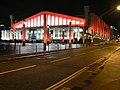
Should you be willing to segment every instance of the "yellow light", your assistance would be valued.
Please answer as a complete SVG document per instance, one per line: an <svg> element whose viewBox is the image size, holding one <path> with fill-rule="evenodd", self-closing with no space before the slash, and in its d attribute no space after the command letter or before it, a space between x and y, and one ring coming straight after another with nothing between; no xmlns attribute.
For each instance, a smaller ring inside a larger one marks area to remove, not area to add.
<svg viewBox="0 0 120 90"><path fill-rule="evenodd" d="M120 5L118 5L117 8L117 10L120 10Z"/></svg>

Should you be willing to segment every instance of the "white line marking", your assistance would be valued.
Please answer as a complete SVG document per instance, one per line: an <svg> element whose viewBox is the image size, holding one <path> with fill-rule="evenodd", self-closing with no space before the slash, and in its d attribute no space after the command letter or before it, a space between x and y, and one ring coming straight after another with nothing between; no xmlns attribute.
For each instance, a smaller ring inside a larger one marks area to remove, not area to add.
<svg viewBox="0 0 120 90"><path fill-rule="evenodd" d="M83 53L75 55L76 56L87 54L88 53Z"/></svg>
<svg viewBox="0 0 120 90"><path fill-rule="evenodd" d="M52 63L64 60L69 58L71 57L67 57L59 59L51 61L50 62Z"/></svg>
<svg viewBox="0 0 120 90"><path fill-rule="evenodd" d="M16 69L8 71L2 72L1 71L0 75L10 73L22 70L35 67L38 65L30 65L32 66L28 66Z"/></svg>

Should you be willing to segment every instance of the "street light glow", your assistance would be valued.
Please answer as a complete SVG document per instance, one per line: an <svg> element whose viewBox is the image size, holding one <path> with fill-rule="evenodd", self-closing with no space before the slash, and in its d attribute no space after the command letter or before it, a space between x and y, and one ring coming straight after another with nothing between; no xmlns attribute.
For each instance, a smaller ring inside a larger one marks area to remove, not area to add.
<svg viewBox="0 0 120 90"><path fill-rule="evenodd" d="M64 30L66 29L62 28L63 31L66 31Z"/></svg>
<svg viewBox="0 0 120 90"><path fill-rule="evenodd" d="M117 10L120 10L120 5L118 5L117 8Z"/></svg>
<svg viewBox="0 0 120 90"><path fill-rule="evenodd" d="M0 27L1 25L1 27L5 25L1 24Z"/></svg>
<svg viewBox="0 0 120 90"><path fill-rule="evenodd" d="M47 25L47 28L49 28L49 25Z"/></svg>

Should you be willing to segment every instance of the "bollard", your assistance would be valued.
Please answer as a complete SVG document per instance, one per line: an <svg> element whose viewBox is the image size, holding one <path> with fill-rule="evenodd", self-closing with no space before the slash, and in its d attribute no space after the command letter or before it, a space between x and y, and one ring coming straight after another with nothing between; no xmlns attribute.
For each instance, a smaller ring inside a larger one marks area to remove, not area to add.
<svg viewBox="0 0 120 90"><path fill-rule="evenodd" d="M71 45L72 46L70 42L69 44L69 49L71 49Z"/></svg>
<svg viewBox="0 0 120 90"><path fill-rule="evenodd" d="M49 43L48 45L48 52L49 50Z"/></svg>
<svg viewBox="0 0 120 90"><path fill-rule="evenodd" d="M36 46L36 54L37 52L37 44Z"/></svg>
<svg viewBox="0 0 120 90"><path fill-rule="evenodd" d="M19 45L19 54L21 54L21 45Z"/></svg>
<svg viewBox="0 0 120 90"><path fill-rule="evenodd" d="M57 48L59 51L59 45L58 43Z"/></svg>
<svg viewBox="0 0 120 90"><path fill-rule="evenodd" d="M66 48L66 43L65 45L65 50Z"/></svg>
<svg viewBox="0 0 120 90"><path fill-rule="evenodd" d="M4 50L6 50L6 47L4 45Z"/></svg>

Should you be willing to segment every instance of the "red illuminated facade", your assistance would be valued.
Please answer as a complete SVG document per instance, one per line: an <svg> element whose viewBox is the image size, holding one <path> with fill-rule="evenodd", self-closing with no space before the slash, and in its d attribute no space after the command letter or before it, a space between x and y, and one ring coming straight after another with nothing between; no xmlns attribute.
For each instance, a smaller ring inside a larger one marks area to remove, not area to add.
<svg viewBox="0 0 120 90"><path fill-rule="evenodd" d="M98 37L102 39L102 38L105 39L110 39L110 26L105 23L102 19L99 18L101 17L99 17L93 13L92 12L91 17L90 28L90 32L93 36Z"/></svg>
<svg viewBox="0 0 120 90"><path fill-rule="evenodd" d="M72 31L73 31L71 27L80 27L81 29L84 28L85 24L85 19L71 16L60 14L52 12L44 11L42 12L41 12L30 17L25 19L25 26L27 30L35 28L41 28L45 29L42 31L44 31L44 35L42 39L44 39L44 43L47 43L45 42L49 39L50 42L49 33L48 36L46 36L47 32L47 26L51 27L55 27L60 28L56 30L63 32L62 31L62 27L63 28L65 29L64 34L67 30L68 31L67 34L68 34L66 39L68 39L71 44L71 39L73 38ZM19 30L25 27L23 27L23 22L21 21L19 22L18 22L14 24L13 25L13 29L15 30ZM27 34L22 34L23 40L25 40L25 35ZM62 37L63 38L64 38L63 34ZM28 39L27 36L26 39ZM22 32L24 32L23 30ZM54 37L53 39L55 39ZM59 37L58 39L60 39ZM64 41L63 39L62 41Z"/></svg>
<svg viewBox="0 0 120 90"><path fill-rule="evenodd" d="M42 27L44 24L44 15L46 15L46 24L50 26L69 26L69 22L71 22L71 26L77 26L84 27L85 23L85 19L71 16L60 14L52 12L44 11L42 12L41 12L30 17L25 19L26 23L26 25L25 23L26 28L38 27ZM14 29L18 29L24 27L22 25L22 21L19 22L14 24L13 27Z"/></svg>
<svg viewBox="0 0 120 90"><path fill-rule="evenodd" d="M68 40L69 43L74 43L77 38L77 42L78 41L82 38L85 38L83 34L83 31L86 24L86 20L84 18L80 18L67 15L51 12L47 11L43 11L25 19L23 20L25 21L23 24L23 21L20 21L16 23L12 23L14 24L12 26L13 30L8 32L4 31L2 33L2 39L5 40L12 40L13 38L17 40L22 40L24 43L26 40L30 41L33 37L37 40L43 40L45 44L53 40L59 40L64 43L64 40ZM89 34L89 38L91 38L91 42L93 42L93 38L108 39L110 38L110 27L102 20L96 15L93 12L90 16L91 18L89 22L89 26L87 34L88 32ZM8 33L11 35L6 35L6 33ZM63 30L64 28L64 32Z"/></svg>

